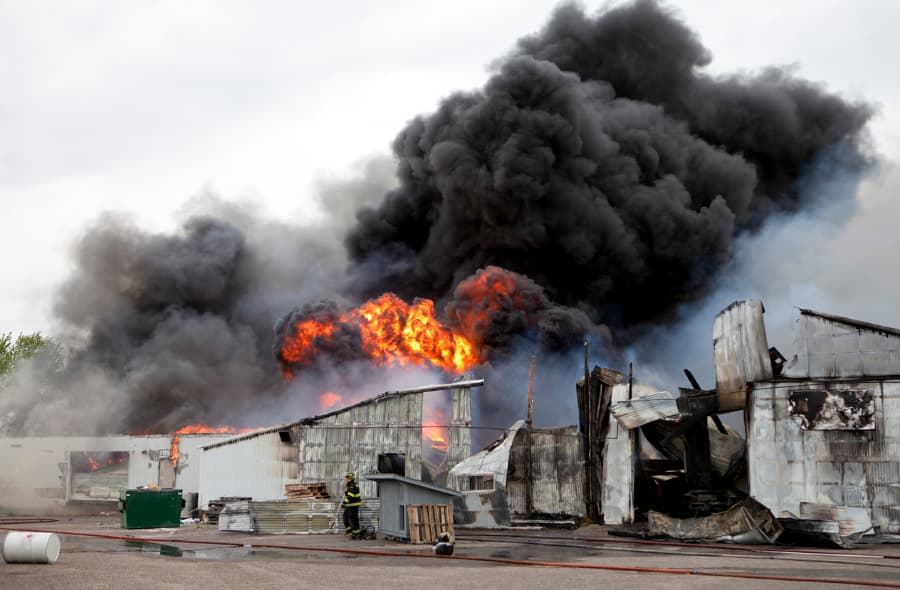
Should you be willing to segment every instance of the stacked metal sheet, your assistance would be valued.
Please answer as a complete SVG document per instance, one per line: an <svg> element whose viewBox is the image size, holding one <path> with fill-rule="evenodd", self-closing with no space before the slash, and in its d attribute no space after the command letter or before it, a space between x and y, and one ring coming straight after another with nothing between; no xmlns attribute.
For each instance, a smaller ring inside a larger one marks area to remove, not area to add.
<svg viewBox="0 0 900 590"><path fill-rule="evenodd" d="M252 532L253 530L250 506L251 502L246 500L229 503L219 512L218 519L218 529L223 531Z"/></svg>
<svg viewBox="0 0 900 590"><path fill-rule="evenodd" d="M270 500L229 503L219 516L219 530L253 533L278 534L315 534L343 532L342 510L338 501L306 500ZM380 500L376 498L368 498L363 500L360 510L360 526L365 529L371 526L374 531L379 531Z"/></svg>

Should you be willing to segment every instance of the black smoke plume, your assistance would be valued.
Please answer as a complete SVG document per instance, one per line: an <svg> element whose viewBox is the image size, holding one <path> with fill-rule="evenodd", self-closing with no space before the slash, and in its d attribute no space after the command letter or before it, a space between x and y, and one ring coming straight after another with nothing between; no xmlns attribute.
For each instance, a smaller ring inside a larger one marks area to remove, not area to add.
<svg viewBox="0 0 900 590"><path fill-rule="evenodd" d="M677 304L697 298L732 255L735 236L760 226L768 216L798 210L810 204L798 184L819 158L832 157L837 171L857 171L866 164L862 131L871 111L867 105L850 103L777 67L755 75L715 77L701 71L712 59L695 34L656 2L646 0L612 9L590 18L574 5L560 7L542 32L522 40L482 90L450 96L433 115L415 118L393 142L400 184L376 206L362 209L345 242L353 262L352 289L362 297L392 290L404 297L446 298L458 282L486 265L495 265L529 276L557 303L580 309L597 322L619 327L667 319Z"/></svg>

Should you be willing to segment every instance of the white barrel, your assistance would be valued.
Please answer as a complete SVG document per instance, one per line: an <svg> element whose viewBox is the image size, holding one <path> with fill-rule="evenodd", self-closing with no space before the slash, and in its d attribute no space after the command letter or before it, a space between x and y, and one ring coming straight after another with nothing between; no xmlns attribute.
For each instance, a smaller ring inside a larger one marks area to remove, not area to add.
<svg viewBox="0 0 900 590"><path fill-rule="evenodd" d="M8 563L44 563L51 564L56 562L60 553L60 540L56 534L44 532L28 532L14 531L7 534L4 542L2 551L3 559Z"/></svg>

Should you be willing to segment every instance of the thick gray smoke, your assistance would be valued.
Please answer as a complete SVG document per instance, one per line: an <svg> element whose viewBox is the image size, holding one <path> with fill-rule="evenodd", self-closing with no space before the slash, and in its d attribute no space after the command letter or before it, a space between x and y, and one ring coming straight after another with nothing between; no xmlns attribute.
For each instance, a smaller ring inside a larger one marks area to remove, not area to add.
<svg viewBox="0 0 900 590"><path fill-rule="evenodd" d="M865 105L849 103L783 70L773 69L754 76L712 77L701 72L711 57L692 31L653 1L642 1L612 9L592 19L575 6L561 7L541 33L523 40L481 91L450 96L433 115L414 119L394 141L400 184L378 206L361 210L346 243L354 263L352 288L363 297L394 289L402 296L446 297L460 280L489 264L524 274L542 286L553 301L583 310L596 322L617 327L667 319L678 304L698 297L733 254L735 237L760 225L771 214L798 210L807 205L796 183L819 158L829 154L835 166L857 171L867 163L860 141L871 110Z"/></svg>
<svg viewBox="0 0 900 590"><path fill-rule="evenodd" d="M273 324L299 298L324 296L340 289L342 277L332 269L342 267L345 257L334 236L333 220L324 219L318 228L307 228L259 219L251 205L228 204L208 195L195 198L184 208L182 229L174 235L147 233L125 218L107 214L96 221L73 247L74 270L57 294L56 314L66 331L57 336L71 350L66 369L38 387L24 372L0 399L0 415L9 433L57 433L168 432L198 421L212 425L256 426L255 419L272 420L271 416L254 416L254 412L284 395L283 379L272 355Z"/></svg>

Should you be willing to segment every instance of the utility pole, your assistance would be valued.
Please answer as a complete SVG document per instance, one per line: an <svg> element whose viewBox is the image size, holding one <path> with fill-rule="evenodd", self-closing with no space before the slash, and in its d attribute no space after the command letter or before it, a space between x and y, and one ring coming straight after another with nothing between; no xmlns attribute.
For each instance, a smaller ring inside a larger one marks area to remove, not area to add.
<svg viewBox="0 0 900 590"><path fill-rule="evenodd" d="M526 504L526 512L530 515L534 512L533 499L533 486L532 479L533 475L532 462L532 441L533 419L533 386L536 357L534 354L531 359L528 392L527 417L526 421L527 427L526 468L525 480Z"/></svg>

